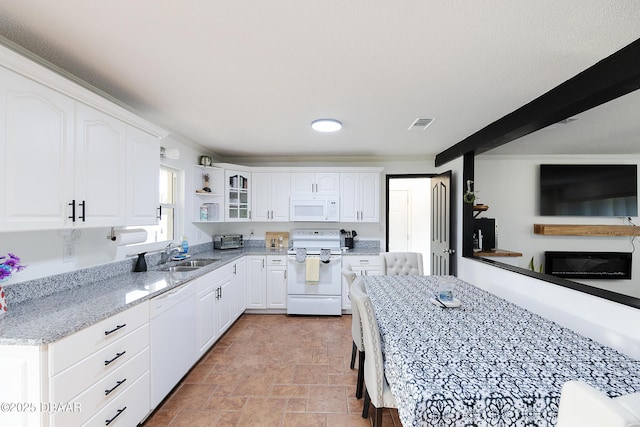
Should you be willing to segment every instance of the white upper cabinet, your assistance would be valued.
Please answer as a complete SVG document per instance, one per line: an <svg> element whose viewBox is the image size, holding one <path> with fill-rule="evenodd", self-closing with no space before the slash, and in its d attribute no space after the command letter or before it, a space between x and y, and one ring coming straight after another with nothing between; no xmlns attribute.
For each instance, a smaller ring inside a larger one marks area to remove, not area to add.
<svg viewBox="0 0 640 427"><path fill-rule="evenodd" d="M0 170L1 183L0 188L0 230L11 231L62 228L67 224L69 213L67 204L72 201L74 125L75 102L59 93L10 71L0 67Z"/></svg>
<svg viewBox="0 0 640 427"><path fill-rule="evenodd" d="M380 173L341 173L340 184L341 203L340 206L341 211L340 220L346 222L378 222L380 217Z"/></svg>
<svg viewBox="0 0 640 427"><path fill-rule="evenodd" d="M127 126L126 132L127 146L127 210L126 225L153 225L158 223L159 195L158 190L159 186L160 152L160 146L159 139L134 127Z"/></svg>
<svg viewBox="0 0 640 427"><path fill-rule="evenodd" d="M75 174L74 181L75 225L83 227L110 226L118 226L125 225L126 175L125 150L126 138L126 127L124 123L106 114L82 104L77 104L76 125Z"/></svg>
<svg viewBox="0 0 640 427"><path fill-rule="evenodd" d="M251 173L245 171L225 170L225 187L226 185L225 204L226 209L225 216L225 220L230 222L251 221L250 190Z"/></svg>
<svg viewBox="0 0 640 427"><path fill-rule="evenodd" d="M300 173L296 172L291 174L291 194L338 194L340 190L340 174L336 172L320 172Z"/></svg>
<svg viewBox="0 0 640 427"><path fill-rule="evenodd" d="M283 173L260 172L252 174L252 221L286 222L289 221L290 173Z"/></svg>

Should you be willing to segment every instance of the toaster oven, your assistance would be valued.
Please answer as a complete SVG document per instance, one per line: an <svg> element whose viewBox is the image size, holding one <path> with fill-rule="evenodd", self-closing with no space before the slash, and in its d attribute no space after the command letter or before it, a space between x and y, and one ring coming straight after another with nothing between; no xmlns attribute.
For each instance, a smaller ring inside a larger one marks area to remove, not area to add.
<svg viewBox="0 0 640 427"><path fill-rule="evenodd" d="M243 238L241 234L230 234L226 235L213 235L213 245L214 249L235 249L243 247Z"/></svg>

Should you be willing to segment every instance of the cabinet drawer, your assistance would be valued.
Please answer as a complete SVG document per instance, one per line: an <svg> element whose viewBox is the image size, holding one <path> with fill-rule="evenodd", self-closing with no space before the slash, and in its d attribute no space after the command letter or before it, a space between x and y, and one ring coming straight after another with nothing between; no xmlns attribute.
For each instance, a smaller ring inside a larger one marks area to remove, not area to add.
<svg viewBox="0 0 640 427"><path fill-rule="evenodd" d="M129 427L138 425L150 411L149 400L149 374L147 372L137 380L126 390L114 399L92 418L81 426L84 427L104 427L109 422L108 427Z"/></svg>
<svg viewBox="0 0 640 427"><path fill-rule="evenodd" d="M148 372L149 366L149 349L146 348L120 367L97 382L87 390L69 400L60 398L54 395L53 401L60 403L69 403L82 410L76 411L65 411L54 413L51 419L52 423L52 427L63 427L75 425L80 425L102 409L106 405L128 390L138 379Z"/></svg>
<svg viewBox="0 0 640 427"><path fill-rule="evenodd" d="M102 349L51 378L50 388L51 396L56 402L65 402L71 399L107 375L112 373L143 350L149 346L149 327L148 323L139 329Z"/></svg>
<svg viewBox="0 0 640 427"><path fill-rule="evenodd" d="M377 267L381 265L380 258L379 256L371 255L364 255L362 256L353 255L349 256L343 256L343 263L349 264L353 267L357 267L360 266L364 267L369 266L373 266Z"/></svg>
<svg viewBox="0 0 640 427"><path fill-rule="evenodd" d="M50 345L49 349L50 353L50 375L54 375L116 340L133 331L149 321L149 306L147 301L113 316Z"/></svg>
<svg viewBox="0 0 640 427"><path fill-rule="evenodd" d="M271 266L275 266L279 265L286 266L287 262L287 256L283 255L284 256L267 256L267 265Z"/></svg>

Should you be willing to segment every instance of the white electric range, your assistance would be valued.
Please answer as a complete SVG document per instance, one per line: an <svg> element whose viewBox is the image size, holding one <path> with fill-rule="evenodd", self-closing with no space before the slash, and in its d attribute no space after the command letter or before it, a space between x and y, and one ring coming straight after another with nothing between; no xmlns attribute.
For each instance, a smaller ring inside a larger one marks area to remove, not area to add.
<svg viewBox="0 0 640 427"><path fill-rule="evenodd" d="M287 313L301 315L342 315L342 290L340 234L339 230L296 229L291 231L292 247L288 252L288 290ZM309 258L319 258L318 281L309 281L308 268L312 268Z"/></svg>

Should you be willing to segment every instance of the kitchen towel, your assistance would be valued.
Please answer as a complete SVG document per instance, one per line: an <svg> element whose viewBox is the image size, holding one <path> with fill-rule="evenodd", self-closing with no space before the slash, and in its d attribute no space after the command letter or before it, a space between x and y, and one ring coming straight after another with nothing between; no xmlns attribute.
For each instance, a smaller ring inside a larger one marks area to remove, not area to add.
<svg viewBox="0 0 640 427"><path fill-rule="evenodd" d="M297 248L296 251L296 260L299 264L300 263L304 262L307 254L306 248Z"/></svg>
<svg viewBox="0 0 640 427"><path fill-rule="evenodd" d="M128 230L116 230L110 238L116 245L121 246L145 242L147 238L147 231L143 229L130 229Z"/></svg>
<svg viewBox="0 0 640 427"><path fill-rule="evenodd" d="M320 258L315 256L311 256L306 258L306 266L305 264L306 270L305 279L308 284L317 284L319 281L319 274Z"/></svg>

